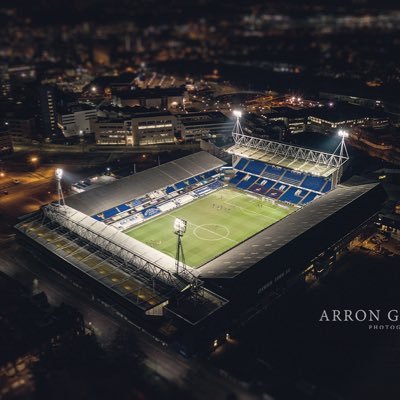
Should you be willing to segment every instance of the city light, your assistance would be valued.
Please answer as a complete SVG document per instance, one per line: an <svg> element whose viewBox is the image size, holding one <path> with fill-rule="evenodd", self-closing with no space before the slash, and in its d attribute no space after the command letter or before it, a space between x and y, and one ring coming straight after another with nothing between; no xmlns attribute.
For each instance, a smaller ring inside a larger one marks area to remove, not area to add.
<svg viewBox="0 0 400 400"><path fill-rule="evenodd" d="M55 171L55 175L56 179L61 180L63 175L63 170L61 168L57 168Z"/></svg>
<svg viewBox="0 0 400 400"><path fill-rule="evenodd" d="M176 218L174 222L174 233L181 236L186 232L187 223L188 222L179 218Z"/></svg>
<svg viewBox="0 0 400 400"><path fill-rule="evenodd" d="M39 162L37 161L39 160L38 157L34 156L30 158L30 161L33 163Z"/></svg>
<svg viewBox="0 0 400 400"><path fill-rule="evenodd" d="M233 113L233 114L235 117L240 118L242 117L242 111L238 110L234 110Z"/></svg>

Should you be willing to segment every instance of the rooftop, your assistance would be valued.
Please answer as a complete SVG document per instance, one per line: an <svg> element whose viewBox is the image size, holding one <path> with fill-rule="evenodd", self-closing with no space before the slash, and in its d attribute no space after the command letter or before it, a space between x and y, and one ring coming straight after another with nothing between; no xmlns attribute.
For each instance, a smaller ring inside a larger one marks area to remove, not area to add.
<svg viewBox="0 0 400 400"><path fill-rule="evenodd" d="M105 185L86 192L80 193L66 198L67 205L87 215L94 215L110 208L129 201L166 186L205 172L209 170L223 166L224 162L206 152L202 151L174 161L169 162Z"/></svg>
<svg viewBox="0 0 400 400"><path fill-rule="evenodd" d="M156 88L140 89L136 89L128 91L119 92L117 95L118 98L125 99L149 98L168 97L183 96L185 89L184 87L178 87L174 88Z"/></svg>

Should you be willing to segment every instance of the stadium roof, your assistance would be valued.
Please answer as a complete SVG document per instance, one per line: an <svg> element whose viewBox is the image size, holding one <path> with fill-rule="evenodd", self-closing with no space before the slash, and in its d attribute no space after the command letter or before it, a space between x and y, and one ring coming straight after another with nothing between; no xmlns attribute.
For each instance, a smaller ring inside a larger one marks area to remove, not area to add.
<svg viewBox="0 0 400 400"><path fill-rule="evenodd" d="M202 151L144 171L121 179L89 191L70 196L66 200L67 205L87 215L93 215L147 194L148 193L194 176L225 165L226 163L206 152Z"/></svg>
<svg viewBox="0 0 400 400"><path fill-rule="evenodd" d="M305 148L284 143L254 137L237 133L232 134L235 143L227 152L238 156L253 159L287 168L292 169L325 177L329 177L348 160L348 157L341 156L337 154L333 154Z"/></svg>
<svg viewBox="0 0 400 400"><path fill-rule="evenodd" d="M232 278L244 272L254 265L267 258L262 266L268 268L271 255L282 250L290 243L298 242L294 247L280 255L278 262L282 264L288 263L301 254L309 261L354 229L376 212L375 204L368 195L381 185L377 183L373 183L357 177L351 180L346 184L339 185L336 189L322 196L303 208L293 213L217 258L200 267L197 271L201 279L208 278ZM307 240L296 241L303 235L307 236ZM361 204L358 200L363 197L365 201ZM319 225L318 232L314 229ZM311 236L306 235L313 231ZM350 207L353 202L354 207Z"/></svg>

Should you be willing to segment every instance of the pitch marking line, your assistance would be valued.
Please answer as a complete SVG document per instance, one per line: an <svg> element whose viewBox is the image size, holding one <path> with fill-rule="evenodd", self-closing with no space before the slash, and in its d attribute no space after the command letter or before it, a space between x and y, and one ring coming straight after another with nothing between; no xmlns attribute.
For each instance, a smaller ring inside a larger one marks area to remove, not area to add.
<svg viewBox="0 0 400 400"><path fill-rule="evenodd" d="M217 224L204 224L202 225L196 226L196 228L194 228L193 233L198 239L202 240L213 241L225 239L231 240L227 237L230 235L230 230L225 225ZM202 229L213 233L216 235L220 235L220 237L216 239L205 238L200 236L197 231ZM217 226L222 227L226 232L226 233L223 237L223 235L213 231L206 228L205 227L208 226L212 226L210 227Z"/></svg>
<svg viewBox="0 0 400 400"><path fill-rule="evenodd" d="M275 218L269 216L264 214L261 214L257 212L250 210L246 209L243 207L233 204L229 202L224 202L224 203L237 208L241 210L244 213L252 213L260 216L270 220L275 220Z"/></svg>
<svg viewBox="0 0 400 400"><path fill-rule="evenodd" d="M203 225L197 225L189 221L187 221L188 225L193 226L194 228L193 233L195 229L199 229L200 228L209 232L217 236L220 236L220 238L216 239L206 239L200 238L195 234L196 237L201 240L214 240L212 241L218 240L225 239L237 244L241 242L239 242L234 240L226 236L224 236L214 231L204 227ZM165 215L175 219L176 217L171 214L167 214ZM207 225L219 225L217 224L204 224ZM229 230L227 227L224 227L228 230ZM229 231L228 236L230 233L230 231ZM218 226L222 226L224 225L220 225Z"/></svg>

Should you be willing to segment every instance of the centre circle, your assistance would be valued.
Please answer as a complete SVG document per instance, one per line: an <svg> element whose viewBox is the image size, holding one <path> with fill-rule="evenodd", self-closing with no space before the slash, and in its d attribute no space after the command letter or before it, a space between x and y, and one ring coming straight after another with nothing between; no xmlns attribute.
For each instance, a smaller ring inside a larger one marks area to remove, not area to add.
<svg viewBox="0 0 400 400"><path fill-rule="evenodd" d="M224 239L228 237L230 233L230 231L226 226L218 224L204 224L196 227L193 232L194 234L198 239L211 241L220 240ZM207 237L205 236L210 233L214 235L218 235L218 237L214 238Z"/></svg>

